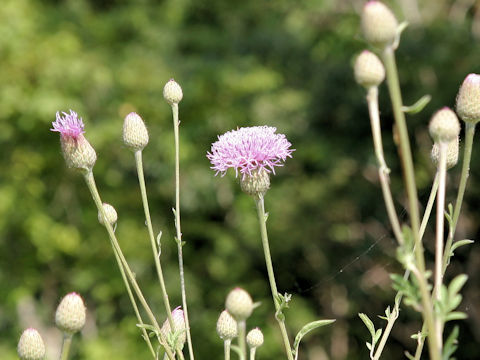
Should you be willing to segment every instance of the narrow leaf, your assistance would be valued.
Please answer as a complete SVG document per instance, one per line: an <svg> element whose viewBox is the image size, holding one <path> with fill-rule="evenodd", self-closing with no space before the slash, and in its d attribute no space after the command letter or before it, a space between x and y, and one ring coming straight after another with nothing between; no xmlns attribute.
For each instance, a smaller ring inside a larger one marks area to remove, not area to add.
<svg viewBox="0 0 480 360"><path fill-rule="evenodd" d="M328 325L336 321L335 319L329 319L325 320L319 320L311 322L302 327L302 328L296 335L293 347L294 351L297 355L298 349L300 342L305 335L311 331L317 328Z"/></svg>
<svg viewBox="0 0 480 360"><path fill-rule="evenodd" d="M464 274L461 274L457 276L450 282L448 289L449 295L452 296L458 293L466 282L468 278L468 276Z"/></svg>
<svg viewBox="0 0 480 360"><path fill-rule="evenodd" d="M372 348L372 344L370 342L366 342L366 347L369 348L367 349L371 351Z"/></svg>
<svg viewBox="0 0 480 360"><path fill-rule="evenodd" d="M380 337L382 333L382 329L381 328L377 329L377 330L373 339L373 343L376 344Z"/></svg>
<svg viewBox="0 0 480 360"><path fill-rule="evenodd" d="M469 239L465 239L463 240L459 240L452 244L451 249L451 255L453 256L454 251L458 248L462 246L467 245L473 243L474 243L474 241Z"/></svg>
<svg viewBox="0 0 480 360"><path fill-rule="evenodd" d="M373 323L366 314L362 313L358 313L359 316L366 326L370 332L373 339L375 335L375 328Z"/></svg>
<svg viewBox="0 0 480 360"><path fill-rule="evenodd" d="M431 96L429 95L425 95L421 98L411 106L404 106L402 107L402 111L403 111L410 114L414 114L418 113L424 109L426 105L430 102L431 98Z"/></svg>
<svg viewBox="0 0 480 360"><path fill-rule="evenodd" d="M461 312L452 312L448 314L445 319L445 322L456 320L462 320L467 318L467 316L465 313Z"/></svg>

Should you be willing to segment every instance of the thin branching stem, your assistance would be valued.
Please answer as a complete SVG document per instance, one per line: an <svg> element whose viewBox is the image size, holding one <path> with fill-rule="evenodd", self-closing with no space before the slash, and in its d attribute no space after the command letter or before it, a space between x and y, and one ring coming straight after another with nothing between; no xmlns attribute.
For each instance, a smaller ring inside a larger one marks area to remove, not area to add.
<svg viewBox="0 0 480 360"><path fill-rule="evenodd" d="M260 193L255 199L257 210L258 218L260 225L260 229L266 264L268 276L270 284L273 300L277 314L281 312L278 293L276 283L270 252L266 223L266 217L264 203L264 197ZM293 360L293 356L290 343L282 313L281 316L276 315L276 319L279 325L288 359Z"/></svg>
<svg viewBox="0 0 480 360"><path fill-rule="evenodd" d="M179 122L178 108L178 104L173 102L172 107L173 123L174 127L175 149L175 217L176 237L178 257L182 302L186 328L187 342L190 356L190 360L194 360L194 355L190 329L187 302L183 258L183 247L181 227L180 204L180 161L179 130L180 120Z"/></svg>
<svg viewBox="0 0 480 360"><path fill-rule="evenodd" d="M399 144L409 205L410 217L415 247L415 261L419 271L415 273L421 294L423 313L423 317L426 322L430 334L435 334L435 320L432 302L427 280L425 276L425 263L423 247L419 234L419 228L420 224L419 217L418 201L412 156L405 117L402 107L403 107L397 69L394 54L394 50L391 46L387 46L382 53L383 60L386 70L388 86L397 129L399 137ZM436 336L429 336L429 343L430 355L432 360L441 360L441 347L437 340Z"/></svg>
<svg viewBox="0 0 480 360"><path fill-rule="evenodd" d="M175 360L175 357L170 348L151 309L148 304L135 278L135 276L131 270L124 256L110 222L104 220L104 224L107 231L112 246L114 251L119 256L115 258L119 261L118 266L123 268L127 277L135 292L147 315L155 329L160 343L164 346L167 357L171 360ZM85 181L89 189L97 209L104 219L106 219L106 217L102 202L96 186L94 177L92 171L87 171L83 173Z"/></svg>

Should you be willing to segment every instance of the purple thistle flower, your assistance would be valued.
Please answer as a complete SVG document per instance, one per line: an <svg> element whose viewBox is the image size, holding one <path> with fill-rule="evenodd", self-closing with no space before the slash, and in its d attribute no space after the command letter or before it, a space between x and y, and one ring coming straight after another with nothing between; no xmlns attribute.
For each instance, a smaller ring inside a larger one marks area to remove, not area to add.
<svg viewBox="0 0 480 360"><path fill-rule="evenodd" d="M78 117L77 113L70 109L70 115L62 111L63 117L58 111L56 114L56 121L52 123L53 128L49 130L55 132L59 132L62 136L69 137L76 139L85 132L84 129L84 125L82 119Z"/></svg>
<svg viewBox="0 0 480 360"><path fill-rule="evenodd" d="M255 126L242 128L230 131L218 137L218 140L212 144L211 151L207 153L207 157L213 166L210 168L216 171L216 176L219 172L223 177L229 168L234 168L238 177L239 170L243 179L247 175L251 175L253 170L262 169L266 171L275 173L275 166L282 166L287 157L292 157L291 154L295 149L290 149L291 144L283 134L275 134L277 128L266 126Z"/></svg>

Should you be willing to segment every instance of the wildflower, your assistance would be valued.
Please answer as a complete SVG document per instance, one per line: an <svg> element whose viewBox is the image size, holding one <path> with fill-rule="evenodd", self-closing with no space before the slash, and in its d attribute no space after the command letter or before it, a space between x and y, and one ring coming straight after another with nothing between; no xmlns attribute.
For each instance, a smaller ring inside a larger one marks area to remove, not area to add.
<svg viewBox="0 0 480 360"><path fill-rule="evenodd" d="M480 121L480 75L472 73L466 77L459 90L456 101L456 109L457 113L462 120L466 122L469 122L474 124Z"/></svg>
<svg viewBox="0 0 480 360"><path fill-rule="evenodd" d="M287 157L291 157L291 153L295 150L290 149L291 144L283 134L276 134L276 128L265 126L258 126L254 127L247 127L230 131L218 137L218 140L212 144L211 151L207 153L207 157L212 163L212 169L224 176L228 168L234 168L237 176L239 171L244 178L255 170L262 170L275 173L275 166L282 166Z"/></svg>
<svg viewBox="0 0 480 360"><path fill-rule="evenodd" d="M39 360L44 359L46 350L45 351L45 346L42 338L36 329L30 328L25 330L22 334L18 343L17 350L19 356L21 360Z"/></svg>
<svg viewBox="0 0 480 360"><path fill-rule="evenodd" d="M225 306L228 312L238 321L243 321L247 319L251 314L254 308L253 300L248 292L238 287L229 292L227 297Z"/></svg>
<svg viewBox="0 0 480 360"><path fill-rule="evenodd" d="M86 309L82 299L77 293L73 292L66 295L61 301L57 308L55 316L55 322L57 327L61 330L66 333L71 334L75 333L81 330L85 324L86 318Z"/></svg>
<svg viewBox="0 0 480 360"><path fill-rule="evenodd" d="M139 115L134 112L127 114L124 120L123 131L123 140L126 146L135 152L143 150L149 141L149 137L147 129L143 120Z"/></svg>
<svg viewBox="0 0 480 360"><path fill-rule="evenodd" d="M78 117L77 113L71 110L69 114L62 112L62 116L58 111L56 114L56 121L52 123L53 128L49 129L54 132L59 132L61 136L60 139L63 154L68 167L90 171L93 167L96 161L96 154L93 148L83 135L85 133L82 119Z"/></svg>
<svg viewBox="0 0 480 360"><path fill-rule="evenodd" d="M389 8L379 1L371 0L366 3L363 9L361 23L362 31L366 40L372 44L380 48L383 48L394 43L397 35L398 22L394 15Z"/></svg>
<svg viewBox="0 0 480 360"><path fill-rule="evenodd" d="M444 107L436 112L432 117L429 126L429 130L430 134L435 141L441 142L448 143L452 141L457 138L460 132L460 124L456 115L452 110L447 107Z"/></svg>
<svg viewBox="0 0 480 360"><path fill-rule="evenodd" d="M174 340L175 349L178 345L182 350L186 340L186 327L185 322L184 313L180 306L171 311L172 317L175 329L175 333L172 333L170 324L167 318L162 325L161 331L165 338L169 339L169 337Z"/></svg>
<svg viewBox="0 0 480 360"><path fill-rule="evenodd" d="M183 96L183 92L181 87L180 86L174 79L170 79L166 84L164 87L163 91L163 95L165 99L170 105L177 104L182 100Z"/></svg>
<svg viewBox="0 0 480 360"><path fill-rule="evenodd" d="M262 345L264 341L264 337L263 334L259 328L258 327L249 331L246 338L247 343L250 348L256 348Z"/></svg>
<svg viewBox="0 0 480 360"><path fill-rule="evenodd" d="M446 166L447 170L453 167L457 164L458 160L459 150L459 138L458 136L447 144L447 153ZM439 145L436 141L432 148L431 153L431 157L432 161L436 167L439 167L439 162L440 152Z"/></svg>
<svg viewBox="0 0 480 360"><path fill-rule="evenodd" d="M113 226L117 221L118 219L118 215L114 207L111 205L107 203L103 203L103 208L105 215L105 217L108 223ZM98 215L98 220L100 224L104 225L104 219L102 214L99 210Z"/></svg>
<svg viewBox="0 0 480 360"><path fill-rule="evenodd" d="M237 323L227 310L223 310L218 319L216 328L218 336L223 340L230 340L238 336L238 330Z"/></svg>
<svg viewBox="0 0 480 360"><path fill-rule="evenodd" d="M378 57L373 53L367 50L365 50L356 58L354 68L354 73L357 83L365 87L365 88L376 87L384 80L385 76L385 69L382 63Z"/></svg>

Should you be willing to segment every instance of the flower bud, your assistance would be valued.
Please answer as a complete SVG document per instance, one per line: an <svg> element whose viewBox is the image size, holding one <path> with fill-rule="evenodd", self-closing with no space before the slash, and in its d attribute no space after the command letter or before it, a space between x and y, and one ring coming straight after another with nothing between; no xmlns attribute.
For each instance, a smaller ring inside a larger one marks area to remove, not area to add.
<svg viewBox="0 0 480 360"><path fill-rule="evenodd" d="M250 330L247 335L246 339L247 345L248 343L249 348L256 348L262 345L264 341L264 337L263 334L259 328L257 326L257 328Z"/></svg>
<svg viewBox="0 0 480 360"><path fill-rule="evenodd" d="M84 170L91 171L96 161L97 157L95 151L88 141L83 135L80 135L76 138L64 136L61 136L61 144L62 152L68 167L78 169Z"/></svg>
<svg viewBox="0 0 480 360"><path fill-rule="evenodd" d="M264 195L270 187L270 179L269 174L264 168L260 168L251 171L250 174L246 173L243 176L240 180L240 184L242 191L249 195L255 196L256 195Z"/></svg>
<svg viewBox="0 0 480 360"><path fill-rule="evenodd" d="M61 301L57 308L55 316L55 322L57 327L64 332L68 334L72 334L77 332L81 330L85 324L86 318L86 309L82 299L77 293L73 292L66 295Z"/></svg>
<svg viewBox="0 0 480 360"><path fill-rule="evenodd" d="M123 131L123 140L126 146L130 148L134 152L143 150L149 141L149 137L147 129L144 122L140 116L134 112L132 112L126 116L124 120Z"/></svg>
<svg viewBox="0 0 480 360"><path fill-rule="evenodd" d="M385 76L385 69L382 63L378 57L373 53L365 49L356 59L354 67L354 73L356 82L366 88L377 87L384 80Z"/></svg>
<svg viewBox="0 0 480 360"><path fill-rule="evenodd" d="M447 153L446 166L447 170L453 167L457 164L458 160L459 150L459 137L457 136L454 140L450 141L447 146ZM431 153L431 157L432 161L437 168L439 165L439 160L440 156L439 145L438 143L434 143Z"/></svg>
<svg viewBox="0 0 480 360"><path fill-rule="evenodd" d="M242 289L237 287L230 292L227 297L226 302L226 310L238 321L243 321L247 319L251 314L254 308L252 299L248 292Z"/></svg>
<svg viewBox="0 0 480 360"><path fill-rule="evenodd" d="M237 323L233 317L229 314L227 310L223 310L218 319L216 329L217 333L222 340L230 340L238 336L238 330Z"/></svg>
<svg viewBox="0 0 480 360"><path fill-rule="evenodd" d="M180 86L174 79L170 79L166 84L164 87L163 91L163 95L165 99L170 105L177 104L182 100L183 96L182 88Z"/></svg>
<svg viewBox="0 0 480 360"><path fill-rule="evenodd" d="M110 225L114 225L117 222L118 218L117 212L113 206L107 203L103 203L103 208L107 221ZM98 215L98 219L100 224L104 225L103 217L101 212L99 210Z"/></svg>
<svg viewBox="0 0 480 360"><path fill-rule="evenodd" d="M429 130L430 134L435 141L436 142L441 142L448 143L458 137L460 130L460 125L456 114L446 106L438 111L433 115L429 125Z"/></svg>
<svg viewBox="0 0 480 360"><path fill-rule="evenodd" d="M18 343L17 350L19 356L21 360L43 360L46 352L44 343L40 335L36 329L30 328L25 330L22 334Z"/></svg>
<svg viewBox="0 0 480 360"><path fill-rule="evenodd" d="M456 111L458 115L462 120L466 122L477 123L480 119L480 75L471 73L467 76L461 86L458 93L456 101Z"/></svg>
<svg viewBox="0 0 480 360"><path fill-rule="evenodd" d="M178 336L176 344L182 350L186 341L186 327L184 315L183 311L180 306L172 310L172 315L173 323L175 328L175 332ZM163 324L161 330L162 333L165 338L168 339L168 335L172 333L169 321L166 319Z"/></svg>
<svg viewBox="0 0 480 360"><path fill-rule="evenodd" d="M381 2L373 0L367 2L364 7L361 18L361 27L365 39L373 45L383 48L394 43L397 35L398 22L391 10Z"/></svg>

